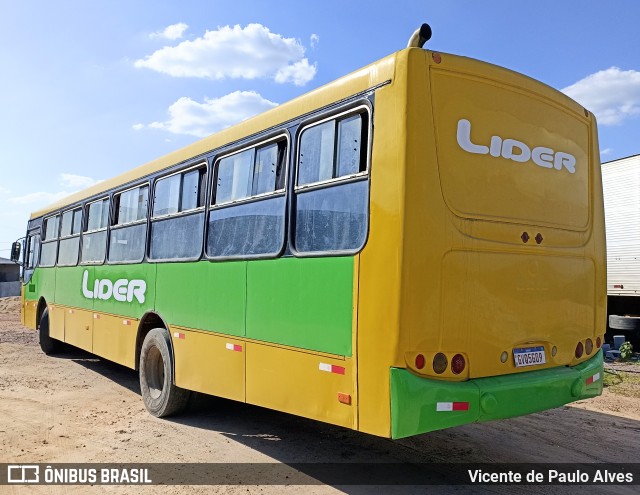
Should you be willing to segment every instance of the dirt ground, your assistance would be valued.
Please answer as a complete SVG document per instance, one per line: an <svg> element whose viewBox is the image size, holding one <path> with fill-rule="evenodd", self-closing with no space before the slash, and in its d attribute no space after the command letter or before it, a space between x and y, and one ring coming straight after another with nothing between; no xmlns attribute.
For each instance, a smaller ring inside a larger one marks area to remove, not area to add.
<svg viewBox="0 0 640 495"><path fill-rule="evenodd" d="M78 350L71 350L56 357L47 357L40 351L36 333L20 326L18 298L0 299L0 463L119 462L231 462L235 463L358 462L386 462L553 463L638 462L640 443L640 386L622 394L613 392L610 386L599 398L520 418L469 425L396 441L392 441L253 406L201 395L192 400L186 413L174 419L156 419L145 411L140 395L137 373ZM130 487L14 486L0 486L0 494L47 493L170 493L243 493L350 493L470 493L471 487L368 487L316 485L312 486L176 486ZM473 493L559 493L637 493L633 488L619 486L577 487L475 486Z"/></svg>

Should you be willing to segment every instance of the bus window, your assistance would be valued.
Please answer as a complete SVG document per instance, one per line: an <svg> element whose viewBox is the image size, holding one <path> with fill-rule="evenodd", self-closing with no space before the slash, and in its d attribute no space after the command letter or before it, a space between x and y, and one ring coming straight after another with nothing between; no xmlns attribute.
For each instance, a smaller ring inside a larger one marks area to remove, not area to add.
<svg viewBox="0 0 640 495"><path fill-rule="evenodd" d="M36 266L38 262L37 255L39 250L40 244L40 237L37 233L29 236L27 240L27 244L25 260L25 270L33 270Z"/></svg>
<svg viewBox="0 0 640 495"><path fill-rule="evenodd" d="M226 202L240 200L251 196L251 182L249 179L255 152L253 148L220 160L218 167L218 175L216 191L216 203L221 204Z"/></svg>
<svg viewBox="0 0 640 495"><path fill-rule="evenodd" d="M297 253L352 252L361 249L366 239L368 220L367 146L368 120L366 110L313 125L303 130L300 137L296 194L294 245Z"/></svg>
<svg viewBox="0 0 640 495"><path fill-rule="evenodd" d="M105 259L107 234L107 230L109 211L109 199L105 198L91 203L86 206L87 218L85 229L82 238L82 244L81 263L103 263Z"/></svg>
<svg viewBox="0 0 640 495"><path fill-rule="evenodd" d="M285 208L286 140L279 138L263 145L253 147L223 158L217 162L217 180L214 192L214 203L211 207L207 240L207 255L213 258L234 258L276 256L282 249L284 242Z"/></svg>
<svg viewBox="0 0 640 495"><path fill-rule="evenodd" d="M108 262L123 262L130 263L141 262L144 256L147 226L146 225L149 185L142 185L114 195L114 216L110 236Z"/></svg>
<svg viewBox="0 0 640 495"><path fill-rule="evenodd" d="M45 234L41 247L40 266L45 267L50 267L55 266L56 262L58 245L59 225L59 221L60 215L55 215L44 220L44 228L43 230Z"/></svg>
<svg viewBox="0 0 640 495"><path fill-rule="evenodd" d="M205 180L206 166L200 166L164 178L158 179L155 184L151 224L149 258L155 260L186 259L197 259L201 256L204 224Z"/></svg>
<svg viewBox="0 0 640 495"><path fill-rule="evenodd" d="M73 210L69 210L63 213L61 222L58 261L58 266L73 266L77 265L80 245L80 234L82 218L82 208L78 208Z"/></svg>

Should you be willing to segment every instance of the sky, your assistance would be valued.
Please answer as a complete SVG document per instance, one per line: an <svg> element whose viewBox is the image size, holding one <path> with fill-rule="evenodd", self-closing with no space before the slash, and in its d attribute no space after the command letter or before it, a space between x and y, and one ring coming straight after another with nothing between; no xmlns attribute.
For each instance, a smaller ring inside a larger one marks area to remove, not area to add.
<svg viewBox="0 0 640 495"><path fill-rule="evenodd" d="M311 90L405 47L412 32L424 22L431 24L433 35L426 48L475 58L521 72L568 94L597 115L602 162L640 153L640 2L636 0L597 1L593 0L397 0L393 2L334 0L221 1L211 0L0 0L0 257L8 257L11 242L24 235L30 212L102 180L119 174Z"/></svg>

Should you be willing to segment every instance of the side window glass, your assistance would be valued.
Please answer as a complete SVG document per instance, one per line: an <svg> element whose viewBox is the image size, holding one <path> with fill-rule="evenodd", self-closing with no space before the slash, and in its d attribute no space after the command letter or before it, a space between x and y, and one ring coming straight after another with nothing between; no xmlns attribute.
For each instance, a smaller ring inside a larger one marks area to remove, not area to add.
<svg viewBox="0 0 640 495"><path fill-rule="evenodd" d="M154 204L153 209L153 216L160 216L173 214L179 212L180 185L181 175L175 175L171 177L157 181L155 188Z"/></svg>
<svg viewBox="0 0 640 495"><path fill-rule="evenodd" d="M114 220L114 226L135 222L146 219L147 213L148 186L144 186L126 191L120 194L115 197L116 207L116 212Z"/></svg>
<svg viewBox="0 0 640 495"><path fill-rule="evenodd" d="M256 154L253 178L252 195L258 195L274 191L282 187L277 181L280 176L284 179L279 168L280 163L278 153L278 144L269 145L257 150Z"/></svg>
<svg viewBox="0 0 640 495"><path fill-rule="evenodd" d="M146 223L148 195L148 186L144 185L123 192L114 196L115 213L110 235L108 257L109 262L135 263L143 261L146 242L146 236L147 228Z"/></svg>
<svg viewBox="0 0 640 495"><path fill-rule="evenodd" d="M284 192L286 173L286 139L281 139L254 147L221 159L217 163L217 179L214 195L214 204L209 215L209 225L207 239L207 255L216 258L237 258L275 256L281 251L284 243L286 198Z"/></svg>
<svg viewBox="0 0 640 495"><path fill-rule="evenodd" d="M247 198L251 195L250 182L249 180L255 149L250 149L245 151L220 160L218 167L217 185L216 189L215 202L218 204Z"/></svg>
<svg viewBox="0 0 640 495"><path fill-rule="evenodd" d="M60 232L60 237L66 237L71 235L73 222L73 211L69 210L71 211L64 212L62 216L62 220Z"/></svg>
<svg viewBox="0 0 640 495"><path fill-rule="evenodd" d="M298 171L298 183L299 185L328 180L333 177L334 145L335 125L335 121L330 121L323 124L317 125L304 131L301 138Z"/></svg>
<svg viewBox="0 0 640 495"><path fill-rule="evenodd" d="M78 208L73 210L69 210L63 213L60 230L60 237L58 255L58 266L77 266L80 246L80 234L82 219L82 208Z"/></svg>
<svg viewBox="0 0 640 495"><path fill-rule="evenodd" d="M50 267L55 266L57 259L58 243L59 227L60 215L56 215L45 219L44 222L44 226L43 230L45 234L41 247L40 260L40 266L45 267Z"/></svg>
<svg viewBox="0 0 640 495"><path fill-rule="evenodd" d="M204 204L206 167L203 166L160 179L156 183L151 224L149 258L155 260L190 259L197 259L201 256L204 228Z"/></svg>
<svg viewBox="0 0 640 495"><path fill-rule="evenodd" d="M87 218L82 239L81 262L95 264L104 262L106 253L107 235L107 229L109 214L109 199L105 198L88 204L85 209Z"/></svg>
<svg viewBox="0 0 640 495"><path fill-rule="evenodd" d="M22 276L24 285L25 284L29 283L32 277L34 270L38 264L38 255L40 251L40 234L32 234L27 237L24 259L24 264Z"/></svg>
<svg viewBox="0 0 640 495"><path fill-rule="evenodd" d="M104 198L106 199L94 202L88 205L88 218L86 231L92 231L102 229L107 227L109 210L109 198Z"/></svg>
<svg viewBox="0 0 640 495"><path fill-rule="evenodd" d="M367 165L368 112L362 111L329 120L302 130L298 158L298 172L295 193L294 246L297 253L306 254L334 252L345 253L356 252L364 246L368 229L368 199L369 193Z"/></svg>
<svg viewBox="0 0 640 495"><path fill-rule="evenodd" d="M340 177L348 175L356 174L362 170L361 166L365 163L361 154L362 124L362 119L360 115L356 115L338 121L338 140L337 171L336 176Z"/></svg>
<svg viewBox="0 0 640 495"><path fill-rule="evenodd" d="M47 218L45 221L45 228L44 226L45 235L43 240L47 241L48 240L52 240L58 237L58 227L59 215L55 215L57 216Z"/></svg>
<svg viewBox="0 0 640 495"><path fill-rule="evenodd" d="M37 254L39 250L40 244L40 236L36 234L28 237L25 261L26 264L25 269L30 270L35 269L37 262Z"/></svg>

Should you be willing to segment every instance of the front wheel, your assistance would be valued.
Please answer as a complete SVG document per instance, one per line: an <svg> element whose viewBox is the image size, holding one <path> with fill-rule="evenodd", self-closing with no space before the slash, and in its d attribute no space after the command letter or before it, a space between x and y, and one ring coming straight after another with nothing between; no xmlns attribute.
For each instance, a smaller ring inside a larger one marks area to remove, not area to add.
<svg viewBox="0 0 640 495"><path fill-rule="evenodd" d="M50 337L49 332L49 317L48 308L45 308L41 317L38 329L39 333L39 343L42 351L47 355L51 355L60 352L62 346L61 342Z"/></svg>
<svg viewBox="0 0 640 495"><path fill-rule="evenodd" d="M140 382L142 397L146 408L154 417L164 417L178 413L186 407L190 392L174 385L174 371L170 348L170 336L164 328L157 328L150 331L145 338L140 352L139 371Z"/></svg>

